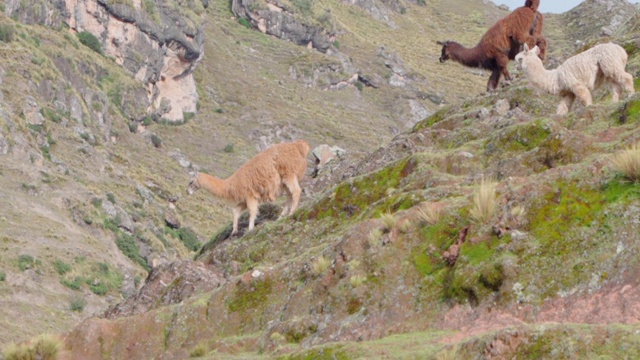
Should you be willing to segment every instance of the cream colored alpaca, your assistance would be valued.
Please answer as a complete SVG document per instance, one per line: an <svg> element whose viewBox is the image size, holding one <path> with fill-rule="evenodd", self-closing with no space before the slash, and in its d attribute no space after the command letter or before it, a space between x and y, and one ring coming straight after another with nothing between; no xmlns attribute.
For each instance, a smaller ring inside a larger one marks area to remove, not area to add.
<svg viewBox="0 0 640 360"><path fill-rule="evenodd" d="M299 182L305 174L307 166L307 156L310 148L307 142L300 140L294 142L275 144L257 155L242 166L226 180L202 173L196 173L192 178L187 189L189 195L201 187L233 205L233 227L232 236L238 232L238 220L242 211L248 208L250 213L249 224L249 230L253 230L258 210L259 203L273 201L285 190L290 198L289 215L293 214L298 205L301 194ZM285 206L280 216L285 216L287 212L287 206Z"/></svg>
<svg viewBox="0 0 640 360"><path fill-rule="evenodd" d="M613 102L617 102L623 89L633 95L634 91L633 76L625 71L628 56L625 50L617 44L607 43L595 46L568 59L555 70L546 70L538 56L539 50L537 46L530 50L525 43L523 51L516 56L515 61L523 70L530 83L536 87L553 95L561 96L562 100L557 109L557 114L564 115L569 111L576 97L586 106L591 105L592 101L591 91L598 88L606 81L611 86Z"/></svg>

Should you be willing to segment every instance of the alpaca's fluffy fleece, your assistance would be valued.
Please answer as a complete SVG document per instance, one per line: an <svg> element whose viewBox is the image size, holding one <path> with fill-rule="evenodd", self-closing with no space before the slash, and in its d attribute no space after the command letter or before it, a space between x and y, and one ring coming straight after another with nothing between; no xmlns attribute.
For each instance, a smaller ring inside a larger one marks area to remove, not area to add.
<svg viewBox="0 0 640 360"><path fill-rule="evenodd" d="M625 71L628 56L625 50L617 44L607 43L595 46L568 59L555 70L546 70L538 56L539 49L535 47L530 50L525 44L525 49L515 57L516 62L523 70L530 83L536 87L553 95L561 96L562 100L557 109L557 114L562 115L569 111L576 97L586 106L591 105L592 101L591 91L598 88L605 82L610 84L612 92L612 102L617 102L623 89L630 94L634 94L633 76Z"/></svg>
<svg viewBox="0 0 640 360"><path fill-rule="evenodd" d="M307 156L311 146L301 139L294 142L277 144L260 153L239 168L236 172L226 179L222 179L203 173L196 173L190 181L187 191L190 195L199 188L204 188L216 196L234 205L233 214L233 230L232 235L238 232L238 220L242 211L248 208L250 213L249 230L253 229L259 203L264 202L275 201L284 189L290 197L289 214L293 214L298 205L301 194L299 182L305 174L307 167ZM284 216L287 212L287 206L285 206L281 215Z"/></svg>

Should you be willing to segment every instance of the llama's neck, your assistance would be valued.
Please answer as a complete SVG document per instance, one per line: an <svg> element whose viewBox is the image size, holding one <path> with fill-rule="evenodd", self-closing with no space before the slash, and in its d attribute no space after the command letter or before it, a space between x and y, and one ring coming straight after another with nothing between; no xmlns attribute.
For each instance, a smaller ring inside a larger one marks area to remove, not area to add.
<svg viewBox="0 0 640 360"><path fill-rule="evenodd" d="M524 59L527 65L523 67L527 79L536 87L544 91L553 95L558 95L561 90L557 80L557 69L551 70L546 70L543 65L541 60L536 56L529 56Z"/></svg>
<svg viewBox="0 0 640 360"><path fill-rule="evenodd" d="M221 198L226 199L228 198L228 190L227 181L204 173L199 173L197 180L199 187L208 191L214 195Z"/></svg>
<svg viewBox="0 0 640 360"><path fill-rule="evenodd" d="M463 65L470 67L483 67L486 58L479 44L472 48L467 48L458 43L454 42L450 42L449 47L449 55L451 59Z"/></svg>

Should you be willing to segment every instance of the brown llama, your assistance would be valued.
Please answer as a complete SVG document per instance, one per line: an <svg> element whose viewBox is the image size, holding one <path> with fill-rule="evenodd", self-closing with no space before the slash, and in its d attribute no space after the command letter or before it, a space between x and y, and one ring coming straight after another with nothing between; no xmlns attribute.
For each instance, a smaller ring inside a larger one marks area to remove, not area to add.
<svg viewBox="0 0 640 360"><path fill-rule="evenodd" d="M546 52L546 40L542 37L543 17L537 10L540 0L527 0L524 6L518 8L492 26L483 36L478 44L472 48L466 48L455 41L437 42L442 48L440 62L444 62L450 59L466 66L486 69L492 71L487 84L487 91L493 91L497 89L502 74L508 82L511 78L507 68L509 61L514 59L520 51L523 44L528 44L532 47L536 45L541 49L540 58L544 60Z"/></svg>
<svg viewBox="0 0 640 360"><path fill-rule="evenodd" d="M199 188L203 188L234 206L233 211L233 230L231 236L238 232L238 220L242 211L248 208L250 216L248 230L253 230L258 211L259 203L275 201L282 191L286 191L290 199L289 206L285 206L280 216L285 216L289 207L289 215L293 214L298 205L301 193L299 182L305 174L307 167L307 156L310 149L309 144L303 140L298 140L294 142L275 144L252 158L227 179L222 179L203 173L195 173L191 180L186 193L191 194Z"/></svg>

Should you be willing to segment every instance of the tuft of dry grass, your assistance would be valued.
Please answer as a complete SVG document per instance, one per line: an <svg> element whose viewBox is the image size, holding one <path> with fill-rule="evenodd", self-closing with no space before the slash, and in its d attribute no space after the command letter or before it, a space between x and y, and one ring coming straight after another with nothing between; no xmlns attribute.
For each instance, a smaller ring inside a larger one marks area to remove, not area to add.
<svg viewBox="0 0 640 360"><path fill-rule="evenodd" d="M208 349L207 345L203 343L199 343L197 346L192 349L189 353L190 358L196 358L203 357L208 353Z"/></svg>
<svg viewBox="0 0 640 360"><path fill-rule="evenodd" d="M612 157L612 161L615 169L621 173L622 173L625 178L633 182L640 182L640 143L638 143L625 150L621 150Z"/></svg>
<svg viewBox="0 0 640 360"><path fill-rule="evenodd" d="M312 264L312 270L315 275L318 276L322 275L331 265L331 261L328 259L324 258L324 256L319 256Z"/></svg>
<svg viewBox="0 0 640 360"><path fill-rule="evenodd" d="M384 212L380 217L384 224L385 230L390 231L396 227L398 222L398 220L395 214L388 212Z"/></svg>
<svg viewBox="0 0 640 360"><path fill-rule="evenodd" d="M430 225L433 225L439 222L441 217L441 211L434 203L429 203L425 205L418 208L417 212L420 219Z"/></svg>
<svg viewBox="0 0 640 360"><path fill-rule="evenodd" d="M356 288L363 284L367 279L366 276L358 274L359 275L354 275L350 277L349 281L351 286L354 288Z"/></svg>
<svg viewBox="0 0 640 360"><path fill-rule="evenodd" d="M50 334L43 334L34 338L28 343L19 345L13 344L8 345L3 352L4 358L7 360L30 360L34 359L47 360L54 360L58 359L62 348L62 341L57 337Z"/></svg>
<svg viewBox="0 0 640 360"><path fill-rule="evenodd" d="M380 239L381 239L383 235L383 231L377 228L375 228L370 231L368 238L369 243L371 247L374 247L380 244Z"/></svg>
<svg viewBox="0 0 640 360"><path fill-rule="evenodd" d="M496 203L496 191L497 183L491 179L487 180L483 178L473 197L473 205L470 210L470 214L473 219L480 223L485 223L495 215Z"/></svg>

